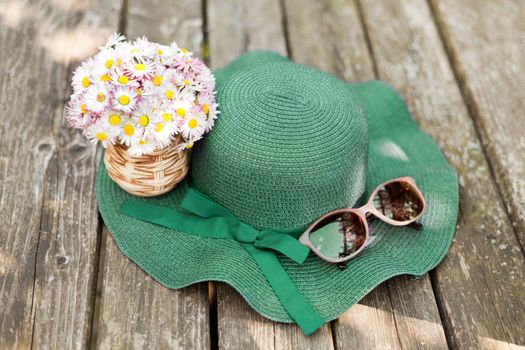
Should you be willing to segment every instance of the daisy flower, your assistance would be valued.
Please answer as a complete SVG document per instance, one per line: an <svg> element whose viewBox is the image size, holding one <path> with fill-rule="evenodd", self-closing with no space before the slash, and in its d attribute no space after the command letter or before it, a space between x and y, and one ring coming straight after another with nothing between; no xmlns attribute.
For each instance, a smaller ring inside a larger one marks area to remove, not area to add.
<svg viewBox="0 0 525 350"><path fill-rule="evenodd" d="M142 135L142 130L140 130L136 127L136 123L135 122L132 118L126 117L122 122L122 129L120 130L119 139L121 142L127 146L130 146L133 140L134 139Z"/></svg>
<svg viewBox="0 0 525 350"><path fill-rule="evenodd" d="M154 62L150 61L142 60L135 61L128 61L123 64L124 72L128 75L133 78L144 79L151 79L155 70Z"/></svg>
<svg viewBox="0 0 525 350"><path fill-rule="evenodd" d="M165 102L167 100L172 101L177 100L178 96L178 90L176 86L171 83L167 83L160 87L161 95L162 98Z"/></svg>
<svg viewBox="0 0 525 350"><path fill-rule="evenodd" d="M127 76L121 68L117 66L109 74L112 83L116 85L123 86L130 86L136 88L140 86L139 82L131 78L130 78L128 74Z"/></svg>
<svg viewBox="0 0 525 350"><path fill-rule="evenodd" d="M186 140L190 140L200 138L204 134L206 125L206 119L203 113L197 111L197 109L192 109L190 114L184 118L183 122L180 128L181 133Z"/></svg>
<svg viewBox="0 0 525 350"><path fill-rule="evenodd" d="M99 49L110 48L114 48L126 40L125 36L119 33L112 33L108 38L108 40L105 46L103 47L99 47Z"/></svg>
<svg viewBox="0 0 525 350"><path fill-rule="evenodd" d="M93 124L88 127L85 132L85 135L92 143L101 142L101 143L105 149L109 143L114 144L115 140L118 135L118 129L110 126L103 122L104 121L99 120Z"/></svg>
<svg viewBox="0 0 525 350"><path fill-rule="evenodd" d="M158 62L162 64L169 64L173 61L176 56L178 50L179 49L171 46L161 45L159 44L155 46L155 51L156 55L155 57Z"/></svg>
<svg viewBox="0 0 525 350"><path fill-rule="evenodd" d="M166 122L161 117L157 116L158 117L154 118L150 124L152 126L149 131L149 132L157 142L160 148L168 146L171 142L171 138L174 134L176 130L176 126L174 123Z"/></svg>
<svg viewBox="0 0 525 350"><path fill-rule="evenodd" d="M139 103L136 108L133 112L132 114L132 118L138 126L142 127L143 128L147 128L149 125L153 117L155 112L151 104L146 101L142 101L144 102Z"/></svg>
<svg viewBox="0 0 525 350"><path fill-rule="evenodd" d="M165 68L165 66L161 65L156 70L150 80L143 81L143 85L145 94L149 95L156 94L161 90L165 88L170 83L170 79L171 75L170 70Z"/></svg>
<svg viewBox="0 0 525 350"><path fill-rule="evenodd" d="M95 55L94 60L94 65L97 66L105 68L107 74L112 68L112 67L116 66L115 59L116 59L115 50L111 48L107 49L103 48L99 53Z"/></svg>
<svg viewBox="0 0 525 350"><path fill-rule="evenodd" d="M203 138L201 137L198 138L193 140L187 140L178 144L177 147L177 151L179 152L183 151L187 149L191 149L193 146L195 142L196 142Z"/></svg>
<svg viewBox="0 0 525 350"><path fill-rule="evenodd" d="M161 105L157 108L157 113L159 117L161 117L164 122L169 123L176 123L176 120L173 109L171 104L166 103Z"/></svg>
<svg viewBox="0 0 525 350"><path fill-rule="evenodd" d="M85 91L92 83L91 74L90 70L93 60L89 58L89 60L85 62L74 71L72 81L73 88L75 93L77 93L81 91Z"/></svg>
<svg viewBox="0 0 525 350"><path fill-rule="evenodd" d="M203 71L207 68L203 62L196 58L190 58L182 56L177 56L175 59L174 66L178 69L185 73L192 73L197 76Z"/></svg>
<svg viewBox="0 0 525 350"><path fill-rule="evenodd" d="M157 148L157 144L154 140L150 140L146 138L137 135L137 136L133 138L131 142L130 147L128 150L131 155L136 156L140 156L144 154L148 154L153 152Z"/></svg>
<svg viewBox="0 0 525 350"><path fill-rule="evenodd" d="M134 57L139 60L149 59L153 58L156 54L154 44L148 41L147 37L138 37L132 44L130 50L130 54Z"/></svg>
<svg viewBox="0 0 525 350"><path fill-rule="evenodd" d="M98 83L90 86L87 90L85 96L85 108L90 111L98 114L104 111L109 105L111 96L109 91L106 85Z"/></svg>
<svg viewBox="0 0 525 350"><path fill-rule="evenodd" d="M137 92L133 87L127 86L118 86L115 90L113 98L113 108L122 111L126 113L131 113L133 109L139 100L139 96Z"/></svg>
<svg viewBox="0 0 525 350"><path fill-rule="evenodd" d="M104 122L114 127L120 127L126 116L125 115L122 111L109 109L104 112L103 112L101 117Z"/></svg>
<svg viewBox="0 0 525 350"><path fill-rule="evenodd" d="M193 82L193 77L190 76L190 74L186 74L179 72L178 72L174 74L172 79L176 86L177 86L182 89L183 88L192 84Z"/></svg>
<svg viewBox="0 0 525 350"><path fill-rule="evenodd" d="M76 95L72 95L67 107L66 108L66 120L69 126L74 127L72 128L82 129L92 123L93 119L89 112L86 110L86 106L82 100L82 96Z"/></svg>
<svg viewBox="0 0 525 350"><path fill-rule="evenodd" d="M173 109L176 115L176 117L180 119L184 119L190 112L190 111L194 105L193 106L193 102L189 99L187 98L183 99L185 98L178 100L174 101L173 105Z"/></svg>
<svg viewBox="0 0 525 350"><path fill-rule="evenodd" d="M108 73L109 73L104 64L99 64L95 63L95 64L91 70L91 77L94 83L105 83L110 82L111 78Z"/></svg>
<svg viewBox="0 0 525 350"><path fill-rule="evenodd" d="M215 101L215 97L213 93L203 92L205 93L200 93L197 99L197 104L200 108L203 113L205 114L207 123L206 128L206 132L210 131L213 128L215 120L218 116L218 112L217 105Z"/></svg>
<svg viewBox="0 0 525 350"><path fill-rule="evenodd" d="M182 58L189 59L191 59L193 55L193 52L189 51L185 48L178 47L178 56Z"/></svg>
<svg viewBox="0 0 525 350"><path fill-rule="evenodd" d="M117 45L114 49L115 58L115 62L117 66L122 66L122 64L126 61L130 60L132 57L131 51L133 47L130 43L126 42L122 42L121 44Z"/></svg>
<svg viewBox="0 0 525 350"><path fill-rule="evenodd" d="M198 76L198 79L204 90L208 92L213 92L215 89L216 84L215 79L211 71L207 67L201 71Z"/></svg>

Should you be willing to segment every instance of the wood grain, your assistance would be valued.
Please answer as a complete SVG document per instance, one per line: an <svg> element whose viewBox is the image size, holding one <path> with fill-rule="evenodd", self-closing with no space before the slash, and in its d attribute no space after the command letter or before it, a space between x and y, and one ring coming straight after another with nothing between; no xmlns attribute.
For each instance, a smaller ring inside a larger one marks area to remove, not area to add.
<svg viewBox="0 0 525 350"><path fill-rule="evenodd" d="M208 0L207 5L209 36L209 50L210 54L209 61L210 65L215 68L223 66L244 52L260 49L271 50L286 56L286 44L284 38L284 29L282 25L283 18L280 7L279 0L260 0L249 2L242 0Z"/></svg>
<svg viewBox="0 0 525 350"><path fill-rule="evenodd" d="M525 162L523 161L525 152L525 138L523 132L525 125L525 101L521 92L525 85L525 2L508 0L494 1L481 1L471 0L458 2L453 1L432 1L434 11L463 93L482 138L484 149L488 156L496 182L502 194L513 224L521 242L522 251L525 247Z"/></svg>
<svg viewBox="0 0 525 350"><path fill-rule="evenodd" d="M230 0L226 1L210 0L207 7L209 36L209 59L212 69L216 69L247 50L264 49L275 51L286 56L286 45L280 3L276 0L267 0L247 2L238 0ZM306 338L296 325L279 323L274 322L259 315L244 301L234 289L223 283L217 283L217 316L219 348L224 349L288 349L292 348L309 349L333 349L333 344L331 332L329 325L325 325L312 336ZM236 20L224 20L230 18Z"/></svg>
<svg viewBox="0 0 525 350"><path fill-rule="evenodd" d="M378 287L358 304L353 306L334 323L335 336L338 347L344 348L355 343L357 348L407 348L411 349L430 348L447 348L446 339L429 278L427 274L421 280L411 281L405 276L394 278ZM365 34L362 28L357 3L349 1L311 1L287 0L285 4L291 50L295 61L317 67L348 81L374 79L374 64L368 49Z"/></svg>
<svg viewBox="0 0 525 350"><path fill-rule="evenodd" d="M372 0L363 0L361 4L368 34L380 77L394 85L405 98L415 118L423 130L430 134L439 145L450 162L458 171L460 187L460 214L454 242L448 255L433 273L433 281L443 316L446 322L449 341L453 348L508 348L515 344L524 345L525 301L525 263L516 237L492 177L473 124L465 106L427 2L418 0L385 2Z"/></svg>
<svg viewBox="0 0 525 350"><path fill-rule="evenodd" d="M132 263L121 253L109 232L104 228L103 233L106 245L104 266L102 271L103 277L98 324L96 347L102 349L210 349L209 311L207 295L207 285L202 283L177 290L168 289L154 280L136 265Z"/></svg>
<svg viewBox="0 0 525 350"><path fill-rule="evenodd" d="M171 290L158 283L122 254L112 237L104 226L104 241L101 261L103 265L100 270L101 286L100 304L98 309L96 347L102 349L210 349L209 307L207 283L202 283L178 290ZM127 9L125 34L131 39L143 35L152 41L167 44L175 41L180 45L200 56L202 40L202 20L201 5L199 1L181 1L174 3L159 0L148 2L129 0Z"/></svg>
<svg viewBox="0 0 525 350"><path fill-rule="evenodd" d="M46 1L25 2L21 1L8 1L2 4L0 11L0 59L7 68L0 76L0 115L2 115L0 157L0 271L0 343L2 348L82 348L88 344L91 331L95 275L98 257L98 216L95 204L93 182L97 158L96 149L78 134L65 126L63 117L65 102L69 95L69 71L78 61L94 53L97 44L116 28L109 17L120 4L70 0L62 2Z"/></svg>

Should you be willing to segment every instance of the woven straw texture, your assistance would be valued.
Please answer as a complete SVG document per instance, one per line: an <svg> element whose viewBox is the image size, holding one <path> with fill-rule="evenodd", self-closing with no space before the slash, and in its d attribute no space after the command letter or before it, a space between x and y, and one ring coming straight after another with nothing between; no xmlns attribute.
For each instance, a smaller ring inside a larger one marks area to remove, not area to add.
<svg viewBox="0 0 525 350"><path fill-rule="evenodd" d="M137 196L146 197L150 197L160 195L170 191L180 182L185 178L189 168L189 158L186 150L179 152L177 149L178 140L170 145L146 155L138 156L133 156L128 153L127 147L121 144L109 145L104 157L104 162L109 176L114 181L123 189L129 193Z"/></svg>
<svg viewBox="0 0 525 350"><path fill-rule="evenodd" d="M432 140L418 129L403 102L394 90L384 83L373 81L355 84L344 83L329 75L291 62L275 53L255 52L241 56L238 60L216 73L221 114L212 133L195 149L192 170L193 185L233 212L241 219L257 227L285 228L304 225L329 210L355 203L362 193L366 197L379 183L395 177L408 175L414 177L426 198L428 207L422 218L423 231L374 223L374 239L371 246L349 263L345 271L310 254L304 265L298 265L279 255L280 261L300 291L325 321L336 318L380 283L393 276L401 274L423 275L440 262L450 246L455 228L458 208L458 192L456 175ZM124 216L117 211L125 199L132 197L109 179L102 163L97 178L97 200L104 220L123 253L165 286L175 289L204 280L223 280L236 288L256 311L273 320L291 322L290 318L252 258L238 242L225 239L211 239L167 229ZM144 199L154 204L177 209L188 185L185 180L173 191L159 197Z"/></svg>

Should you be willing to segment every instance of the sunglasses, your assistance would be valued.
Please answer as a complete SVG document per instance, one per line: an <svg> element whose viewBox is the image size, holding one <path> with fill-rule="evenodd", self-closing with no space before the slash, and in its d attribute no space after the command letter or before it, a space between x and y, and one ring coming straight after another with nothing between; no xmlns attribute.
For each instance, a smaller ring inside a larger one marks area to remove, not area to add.
<svg viewBox="0 0 525 350"><path fill-rule="evenodd" d="M302 244L307 246L318 256L327 262L338 263L341 268L346 268L346 262L360 253L370 243L369 226L368 219L375 218L392 225L399 226L410 226L419 230L423 226L417 221L422 215L426 206L426 202L414 179L410 177L400 177L386 182L378 186L372 193L368 202L360 208L345 208L332 211L324 215L309 226L299 239Z"/></svg>

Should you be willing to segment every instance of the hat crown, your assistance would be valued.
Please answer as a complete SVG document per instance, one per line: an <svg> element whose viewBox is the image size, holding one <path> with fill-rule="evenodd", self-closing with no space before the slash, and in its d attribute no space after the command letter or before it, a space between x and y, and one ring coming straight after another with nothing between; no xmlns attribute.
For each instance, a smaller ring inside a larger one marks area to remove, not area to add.
<svg viewBox="0 0 525 350"><path fill-rule="evenodd" d="M328 211L354 204L364 191L368 144L368 136L366 122L362 112L346 83L317 70L287 61L281 61L260 64L244 65L236 70L233 63L229 72L218 72L225 77L219 82L217 98L221 112L212 132L194 150L192 162L192 184L200 191L206 194L228 209L241 220L257 228L291 229L303 227Z"/></svg>

